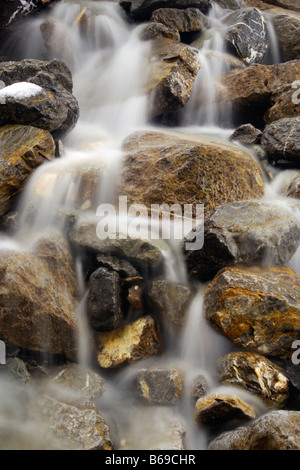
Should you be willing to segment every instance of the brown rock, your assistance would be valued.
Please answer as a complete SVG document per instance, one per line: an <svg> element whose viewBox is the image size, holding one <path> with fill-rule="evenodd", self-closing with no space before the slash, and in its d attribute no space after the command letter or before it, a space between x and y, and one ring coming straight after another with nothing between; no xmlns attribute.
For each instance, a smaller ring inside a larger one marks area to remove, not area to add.
<svg viewBox="0 0 300 470"><path fill-rule="evenodd" d="M284 8L297 11L300 11L300 7L298 1L299 0L263 0L267 3Z"/></svg>
<svg viewBox="0 0 300 470"><path fill-rule="evenodd" d="M180 41L180 35L178 31L173 30L169 28L163 24L159 23L147 23L144 28L141 32L139 37L143 40L148 40L165 38L170 39L174 41Z"/></svg>
<svg viewBox="0 0 300 470"><path fill-rule="evenodd" d="M291 182L287 190L287 197L290 197L298 199L300 198L300 177L295 177Z"/></svg>
<svg viewBox="0 0 300 470"><path fill-rule="evenodd" d="M197 32L201 33L206 29L208 25L208 21L204 14L199 10L195 8L187 8L183 10L178 9L174 8L161 8L154 11L151 17L150 21L163 24L172 30L177 31L181 33L192 32Z"/></svg>
<svg viewBox="0 0 300 470"><path fill-rule="evenodd" d="M300 18L298 19L289 15L275 15L272 19L281 51L285 60L290 61L288 60L300 59Z"/></svg>

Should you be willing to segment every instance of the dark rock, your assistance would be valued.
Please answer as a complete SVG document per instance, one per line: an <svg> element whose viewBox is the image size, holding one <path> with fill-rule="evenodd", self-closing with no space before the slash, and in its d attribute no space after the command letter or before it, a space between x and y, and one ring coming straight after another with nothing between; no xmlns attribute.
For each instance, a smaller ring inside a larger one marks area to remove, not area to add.
<svg viewBox="0 0 300 470"><path fill-rule="evenodd" d="M300 326L300 288L299 277L292 269L270 267L262 268L254 267L250 268L232 267L221 270L206 290L204 298L204 311L208 320L217 330L225 335L234 343L248 350L265 355L291 359L293 353L292 342L299 338Z"/></svg>
<svg viewBox="0 0 300 470"><path fill-rule="evenodd" d="M153 12L158 9L163 8L174 8L181 9L192 8L196 8L205 13L207 12L210 4L210 0L146 0L132 0L130 8L130 14L133 19L140 21L149 20Z"/></svg>
<svg viewBox="0 0 300 470"><path fill-rule="evenodd" d="M133 266L130 262L125 259L121 259L117 257L102 253L103 254L97 255L97 261L99 265L113 271L116 271L122 279L134 278L139 277L139 273Z"/></svg>
<svg viewBox="0 0 300 470"><path fill-rule="evenodd" d="M242 144L245 145L251 145L255 144L260 143L261 139L262 133L259 129L256 129L253 125L249 124L244 124L235 130L231 136L230 135L229 140L233 141L237 141Z"/></svg>
<svg viewBox="0 0 300 470"><path fill-rule="evenodd" d="M181 373L176 369L171 369L152 368L148 369L140 369L135 380L138 392L145 400L151 404L162 405L176 405L181 400L183 392L183 378Z"/></svg>
<svg viewBox="0 0 300 470"><path fill-rule="evenodd" d="M189 274L193 277L203 281L210 280L220 269L232 264L251 264L268 263L278 265L286 264L297 250L300 242L300 226L297 220L290 211L276 204L252 201L241 201L217 207L205 220L203 230L203 224L196 228L196 232L192 232L186 237L186 241L192 241L197 231L202 233L204 229L204 246L199 250L185 251L185 258Z"/></svg>
<svg viewBox="0 0 300 470"><path fill-rule="evenodd" d="M262 141L262 146L270 158L276 161L282 159L293 162L296 166L300 166L300 116L293 118L284 118L267 125L263 132Z"/></svg>
<svg viewBox="0 0 300 470"><path fill-rule="evenodd" d="M222 434L209 444L209 450L299 450L300 446L300 412L296 411L291 411L280 410L273 411L263 416L255 421L248 427L242 427L232 431Z"/></svg>

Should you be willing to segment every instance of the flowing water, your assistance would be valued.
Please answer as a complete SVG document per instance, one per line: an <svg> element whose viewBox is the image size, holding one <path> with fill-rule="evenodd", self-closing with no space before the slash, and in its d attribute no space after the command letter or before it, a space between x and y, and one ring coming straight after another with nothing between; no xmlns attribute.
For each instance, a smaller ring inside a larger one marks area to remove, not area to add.
<svg viewBox="0 0 300 470"><path fill-rule="evenodd" d="M147 42L138 39L142 26L133 26L127 22L124 14L115 2L77 1L61 2L54 7L50 14L26 22L22 32L24 40L21 47L18 39L12 37L9 45L15 58L46 58L56 57L65 61L72 71L74 83L74 94L78 100L81 112L80 118L75 128L64 140L61 158L46 164L36 170L29 182L20 204L20 219L19 228L12 238L0 238L0 249L28 249L45 230L63 229L67 216L75 209L84 211L87 216L94 215L98 204L111 202L122 156L121 141L132 132L149 127L147 120L147 100L143 93L143 65L149 46ZM174 413L187 429L186 447L190 449L206 448L208 435L194 424L193 411L189 393L193 380L201 374L205 376L213 391L220 390L216 378L216 361L223 354L233 349L233 345L212 330L206 322L202 312L204 285L195 297L190 307L186 326L182 334L170 329L164 354L160 357L147 360L142 365L181 367L185 375L186 388L182 404L174 408ZM209 15L211 25L204 38L193 45L199 49L199 57L202 66L194 86L191 98L184 111L182 128L175 130L199 134L209 134L224 141L232 131L231 109L223 109L215 103L215 82L230 69L225 58L224 29L223 18L229 13L214 5ZM109 377L107 390L99 402L99 407L107 419L118 423L118 440L120 448L154 448L159 441L167 447L166 439L168 418L160 409L143 407L131 396L131 379L140 364L129 367ZM89 328L85 317L86 289L82 275L81 261L77 259L77 271L81 299L78 307L79 329L78 335L79 353L78 361L86 365L92 365L89 353ZM180 241L161 244L166 258L167 278L183 283L188 283L180 249ZM273 64L280 61L277 42L271 22L267 19L270 46L266 61ZM89 207L82 207L81 194L85 179L92 172L95 184ZM281 173L268 188L266 197L273 200L278 198L279 189L286 177ZM233 389L253 404L259 414L265 409L259 400ZM298 255L290 262L295 268L299 268ZM202 95L206 96L206 106L198 106Z"/></svg>

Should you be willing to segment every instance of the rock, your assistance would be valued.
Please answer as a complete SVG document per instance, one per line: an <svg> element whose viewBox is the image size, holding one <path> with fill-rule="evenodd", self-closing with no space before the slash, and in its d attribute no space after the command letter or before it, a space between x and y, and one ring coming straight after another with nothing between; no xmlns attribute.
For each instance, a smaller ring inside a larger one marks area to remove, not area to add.
<svg viewBox="0 0 300 470"><path fill-rule="evenodd" d="M160 341L153 318L149 316L145 316L135 321L134 323L126 325L121 329L99 335L98 358L99 366L105 369L110 368L114 368L126 363L132 363L136 361L148 358L160 352L161 346Z"/></svg>
<svg viewBox="0 0 300 470"><path fill-rule="evenodd" d="M239 386L249 392L255 393L269 406L274 407L278 407L284 404L289 395L289 381L282 369L261 355L247 352L231 353L220 359L218 363L219 379L222 384Z"/></svg>
<svg viewBox="0 0 300 470"><path fill-rule="evenodd" d="M105 268L98 268L91 276L89 282L89 291L87 299L87 316L91 327L97 331L110 331L119 327L124 319L122 292L121 280L117 272L109 270Z"/></svg>
<svg viewBox="0 0 300 470"><path fill-rule="evenodd" d="M7 346L16 346L24 349L54 354L63 354L71 359L75 357L77 348L77 323L76 312L78 295L76 275L68 245L61 235L53 235L49 237L40 239L33 250L25 252L2 250L0 265L0 336L5 342Z"/></svg>
<svg viewBox="0 0 300 470"><path fill-rule="evenodd" d="M287 190L287 197L291 197L293 198L300 199L300 177L295 177L291 182Z"/></svg>
<svg viewBox="0 0 300 470"><path fill-rule="evenodd" d="M19 215L18 212L14 211L10 211L0 219L0 231L5 232L14 232L17 230L18 226L18 219Z"/></svg>
<svg viewBox="0 0 300 470"><path fill-rule="evenodd" d="M128 198L128 204L142 204L150 209L152 204L180 204L183 209L187 201L191 204L204 204L204 210L208 213L222 203L262 197L263 193L263 180L261 171L259 166L249 154L237 147L201 138L193 140L156 132L138 132L128 137L123 144L123 149L127 152L127 156L123 159L120 180L117 190L117 194L126 194Z"/></svg>
<svg viewBox="0 0 300 470"><path fill-rule="evenodd" d="M286 86L278 89L278 91L273 94L270 101L271 102L271 106L264 115L264 120L266 124L285 118L292 118L300 116L300 100L297 98L300 94L298 90L291 84L287 84ZM295 83L299 89L299 82L296 81Z"/></svg>
<svg viewBox="0 0 300 470"><path fill-rule="evenodd" d="M281 52L285 61L291 60L300 59L300 18L298 19L289 15L274 15L272 19L273 24L275 29Z"/></svg>
<svg viewBox="0 0 300 470"><path fill-rule="evenodd" d="M300 165L300 116L293 118L284 118L267 125L263 132L262 141L262 147L271 159L275 161L282 159L291 161L298 166Z"/></svg>
<svg viewBox="0 0 300 470"><path fill-rule="evenodd" d="M93 402L85 398L72 398L62 401L49 396L40 397L38 404L44 419L48 424L49 428L58 439L62 439L70 449L77 450L112 450L112 445L111 438L109 429L102 416Z"/></svg>
<svg viewBox="0 0 300 470"><path fill-rule="evenodd" d="M300 242L300 226L295 216L286 208L276 204L252 201L243 201L219 206L205 219L203 229L203 224L196 228L196 232L191 232L184 240L193 241L197 231L204 232L204 246L199 250L185 251L185 258L188 271L191 277L204 281L212 279L220 269L233 264L255 264L266 263L278 265L283 265L287 263L296 251Z"/></svg>
<svg viewBox="0 0 300 470"><path fill-rule="evenodd" d="M161 317L174 324L182 326L185 322L188 308L193 297L193 292L190 287L172 282L164 279L158 279L153 281L148 292L148 296L152 304L151 310Z"/></svg>
<svg viewBox="0 0 300 470"><path fill-rule="evenodd" d="M166 38L170 39L174 41L180 41L180 36L179 32L171 29L167 27L163 24L157 23L147 23L143 29L140 34L140 38L143 40L151 40L155 39Z"/></svg>
<svg viewBox="0 0 300 470"><path fill-rule="evenodd" d="M93 371L75 363L71 363L66 365L58 367L51 371L50 377L55 383L67 388L71 391L75 391L83 395L88 398L92 399L98 397L104 393L105 389L105 382L103 378L98 374Z"/></svg>
<svg viewBox="0 0 300 470"><path fill-rule="evenodd" d="M300 446L300 411L293 411L279 410L268 413L255 421L248 427L242 427L232 431L222 434L210 443L209 450L299 450Z"/></svg>
<svg viewBox="0 0 300 470"><path fill-rule="evenodd" d="M225 36L229 49L242 59L246 64L251 65L262 61L268 48L268 44L266 22L260 10L256 8L248 8L231 14L223 20L230 25L226 31Z"/></svg>
<svg viewBox="0 0 300 470"><path fill-rule="evenodd" d="M69 234L70 240L74 247L81 250L85 256L92 260L87 263L90 270L92 264L95 268L95 262L97 254L113 255L115 257L128 261L140 272L144 272L148 275L161 272L164 265L164 258L162 253L158 246L154 245L151 241L142 239L136 239L129 237L122 239L118 238L114 239L100 239L97 235L97 219L78 219L72 228Z"/></svg>
<svg viewBox="0 0 300 470"><path fill-rule="evenodd" d="M299 0L263 0L266 2L270 4L274 5L291 10L300 11L300 7L298 1Z"/></svg>
<svg viewBox="0 0 300 470"><path fill-rule="evenodd" d="M139 395L151 404L162 405L176 405L181 400L183 392L183 378L181 372L175 369L149 368L151 369L140 369L137 374L136 379L136 385Z"/></svg>
<svg viewBox="0 0 300 470"><path fill-rule="evenodd" d="M144 311L143 290L139 285L134 285L128 289L128 294L127 299L129 303L130 307L130 309L134 312L142 312Z"/></svg>
<svg viewBox="0 0 300 470"><path fill-rule="evenodd" d="M44 61L32 59L23 59L25 60L18 61L0 62L0 80L4 82L6 86L8 86L18 82L27 82L35 84L47 89L59 85L64 88L70 93L72 93L73 85L72 74L66 65L61 61L57 59L54 59L50 61Z"/></svg>
<svg viewBox="0 0 300 470"><path fill-rule="evenodd" d="M256 417L255 410L236 395L231 395L218 393L214 393L206 397L198 399L195 406L195 412L194 410L195 419L198 424L205 425L218 426L224 423L235 419L250 420Z"/></svg>
<svg viewBox="0 0 300 470"><path fill-rule="evenodd" d="M17 358L12 358L8 357L6 360L6 365L0 365L0 378L3 379L3 377L13 382L20 382L24 384L29 384L31 381L31 377L25 363L21 359Z"/></svg>
<svg viewBox="0 0 300 470"><path fill-rule="evenodd" d="M22 191L27 180L35 168L45 162L55 158L55 144L49 132L29 126L12 125L0 128L0 140L1 144L0 159L0 216L2 216L13 208L15 200L15 196Z"/></svg>
<svg viewBox="0 0 300 470"><path fill-rule="evenodd" d="M206 290L204 298L204 312L211 325L230 339L235 344L245 349L265 355L291 359L293 353L292 342L299 338L300 324L300 291L299 276L289 268L281 268L271 267L261 268L232 267L221 270Z"/></svg>
<svg viewBox="0 0 300 470"><path fill-rule="evenodd" d="M79 117L79 107L76 98L61 86L57 84L55 86L55 92L44 89L37 85L24 82L20 82L6 87L0 90L0 126L8 124L18 124L34 126L51 132L54 137L58 138L64 135L74 127ZM31 87L27 95L26 93L27 87Z"/></svg>
<svg viewBox="0 0 300 470"><path fill-rule="evenodd" d="M185 106L191 94L193 84L200 68L199 58L197 52L189 46L164 38L153 41L150 49L148 63L147 61L144 76L145 86L144 84L145 93L149 95L149 117L155 118L166 113L172 113L176 112Z"/></svg>
<svg viewBox="0 0 300 470"><path fill-rule="evenodd" d="M241 0L214 0L214 3L218 4L221 8L225 9L234 10L239 10L241 7Z"/></svg>
<svg viewBox="0 0 300 470"><path fill-rule="evenodd" d="M183 10L174 8L161 8L154 11L149 21L162 24L172 30L177 31L180 33L188 33L195 32L202 33L206 29L208 25L208 21L204 14L200 10L196 8L187 8Z"/></svg>
<svg viewBox="0 0 300 470"><path fill-rule="evenodd" d="M205 13L207 12L210 4L210 0L151 0L132 0L130 7L130 15L134 20L141 21L149 20L153 12L158 9L163 8L174 8L181 9L192 8L196 8Z"/></svg>
<svg viewBox="0 0 300 470"><path fill-rule="evenodd" d="M192 384L191 395L192 401L196 401L206 395L209 391L209 385L206 379L203 375L199 375L199 376L195 378Z"/></svg>
<svg viewBox="0 0 300 470"><path fill-rule="evenodd" d="M262 133L261 131L250 124L244 124L237 128L229 138L230 141L236 141L242 144L243 145L248 145L259 144L261 140Z"/></svg>

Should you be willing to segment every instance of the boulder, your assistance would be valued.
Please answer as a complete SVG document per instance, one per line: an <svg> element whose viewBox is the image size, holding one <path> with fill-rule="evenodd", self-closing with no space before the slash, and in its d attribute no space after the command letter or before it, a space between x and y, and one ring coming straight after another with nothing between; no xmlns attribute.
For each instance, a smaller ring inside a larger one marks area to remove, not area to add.
<svg viewBox="0 0 300 470"><path fill-rule="evenodd" d="M201 375L200 375L194 379L192 383L191 392L191 397L194 402L206 395L209 391L209 385L205 376Z"/></svg>
<svg viewBox="0 0 300 470"><path fill-rule="evenodd" d="M176 369L149 368L139 370L135 379L137 390L140 396L150 404L163 405L177 405L181 399L183 394L183 378L181 372Z"/></svg>
<svg viewBox="0 0 300 470"><path fill-rule="evenodd" d="M10 251L4 248L1 253L0 270L0 336L7 346L16 346L24 349L54 354L63 354L72 359L76 358L77 344L77 324L76 311L78 298L76 274L74 269L72 257L67 243L61 235L53 235L49 237L40 239L32 251Z"/></svg>
<svg viewBox="0 0 300 470"><path fill-rule="evenodd" d="M183 209L188 200L191 205L204 204L204 209L208 214L217 206L226 202L256 198L263 196L264 186L261 169L253 158L246 152L238 147L197 137L193 140L189 138L180 138L174 135L155 132L138 132L128 137L123 144L123 150L128 153L123 160L117 194L126 194L128 198L128 204L142 204L150 209L152 204L166 204L170 205L179 204Z"/></svg>
<svg viewBox="0 0 300 470"><path fill-rule="evenodd" d="M248 145L259 144L261 141L262 132L261 131L250 124L244 124L237 128L229 138L230 141L236 141L242 144L243 145Z"/></svg>
<svg viewBox="0 0 300 470"><path fill-rule="evenodd" d="M223 21L229 25L229 26L225 33L225 37L229 50L233 52L247 64L250 65L262 62L268 47L268 43L266 22L260 10L256 8L246 8L244 10L232 13Z"/></svg>
<svg viewBox="0 0 300 470"><path fill-rule="evenodd" d="M295 411L280 410L270 412L256 420L250 426L237 428L236 430L222 434L210 443L209 450L299 450L300 446L300 411Z"/></svg>
<svg viewBox="0 0 300 470"><path fill-rule="evenodd" d="M269 158L275 161L282 159L293 162L298 168L300 165L300 117L281 119L270 124L265 127L262 137L262 146L266 153L268 154Z"/></svg>
<svg viewBox="0 0 300 470"><path fill-rule="evenodd" d="M204 298L204 312L211 325L237 345L250 351L265 355L291 359L293 353L292 342L299 338L300 324L300 278L295 272L288 268L265 267L265 268L232 267L221 270L207 288Z"/></svg>
<svg viewBox="0 0 300 470"><path fill-rule="evenodd" d="M296 199L300 199L300 176L299 178L298 176L293 179L288 187L287 192L287 197L295 198Z"/></svg>
<svg viewBox="0 0 300 470"><path fill-rule="evenodd" d="M196 8L187 8L183 10L174 8L160 8L162 9L155 10L152 15L150 21L153 22L162 24L172 30L177 31L180 33L196 33L194 32L202 33L208 26L208 21L204 14L200 10Z"/></svg>
<svg viewBox="0 0 300 470"><path fill-rule="evenodd" d="M299 0L264 0L266 3L291 10L300 11L300 7L298 1Z"/></svg>
<svg viewBox="0 0 300 470"><path fill-rule="evenodd" d="M146 316L137 320L131 324L124 325L121 329L106 333L99 334L98 339L98 362L100 366L105 369L118 367L126 363L131 363L148 358L159 353L161 349L160 340L155 323L152 317Z"/></svg>
<svg viewBox="0 0 300 470"><path fill-rule="evenodd" d="M275 29L281 52L285 61L291 60L300 59L300 18L293 17L289 15L274 15L272 19L273 24Z"/></svg>
<svg viewBox="0 0 300 470"><path fill-rule="evenodd" d="M273 93L270 102L271 106L264 115L264 121L268 124L281 119L286 118L292 118L300 116L300 102L299 98L300 94L300 82L297 81L292 84L290 83L285 86L280 87L277 91Z"/></svg>
<svg viewBox="0 0 300 470"><path fill-rule="evenodd" d="M247 352L235 352L225 356L218 361L219 380L222 384L239 386L249 392L255 393L258 396L269 406L274 407L278 407L282 406L289 396L289 381L282 369L261 355Z"/></svg>
<svg viewBox="0 0 300 470"><path fill-rule="evenodd" d="M192 232L184 239L190 242L195 238L198 230L201 234L204 230L204 246L199 250L185 251L185 258L188 271L191 277L204 281L212 279L220 269L232 264L251 264L268 263L278 265L285 265L295 253L300 243L300 225L295 217L288 209L274 203L270 203L251 201L243 201L219 206L206 218L204 224L196 228L196 232Z"/></svg>
<svg viewBox="0 0 300 470"><path fill-rule="evenodd" d="M140 33L140 38L143 40L152 40L164 38L170 39L174 41L180 41L180 35L178 31L169 28L163 24L159 23L146 23L144 28L143 29Z"/></svg>
<svg viewBox="0 0 300 470"><path fill-rule="evenodd" d="M1 144L0 157L0 216L2 216L12 209L16 200L15 196L22 191L27 180L35 168L45 162L55 158L55 145L52 137L49 132L29 126L13 125L8 125L0 128L0 140Z"/></svg>
<svg viewBox="0 0 300 470"><path fill-rule="evenodd" d="M206 13L210 5L210 0L146 0L132 0L130 7L130 15L134 20L141 21L149 20L153 12L158 9L163 8L174 8L178 9L195 8L199 9L201 12Z"/></svg>
<svg viewBox="0 0 300 470"><path fill-rule="evenodd" d="M218 426L223 424L232 420L250 420L256 418L255 410L236 395L232 395L221 393L214 393L208 396L198 399L195 406L194 414L196 422L200 425Z"/></svg>
<svg viewBox="0 0 300 470"><path fill-rule="evenodd" d="M214 3L218 4L221 8L225 9L234 10L239 10L241 7L241 0L214 0Z"/></svg>

